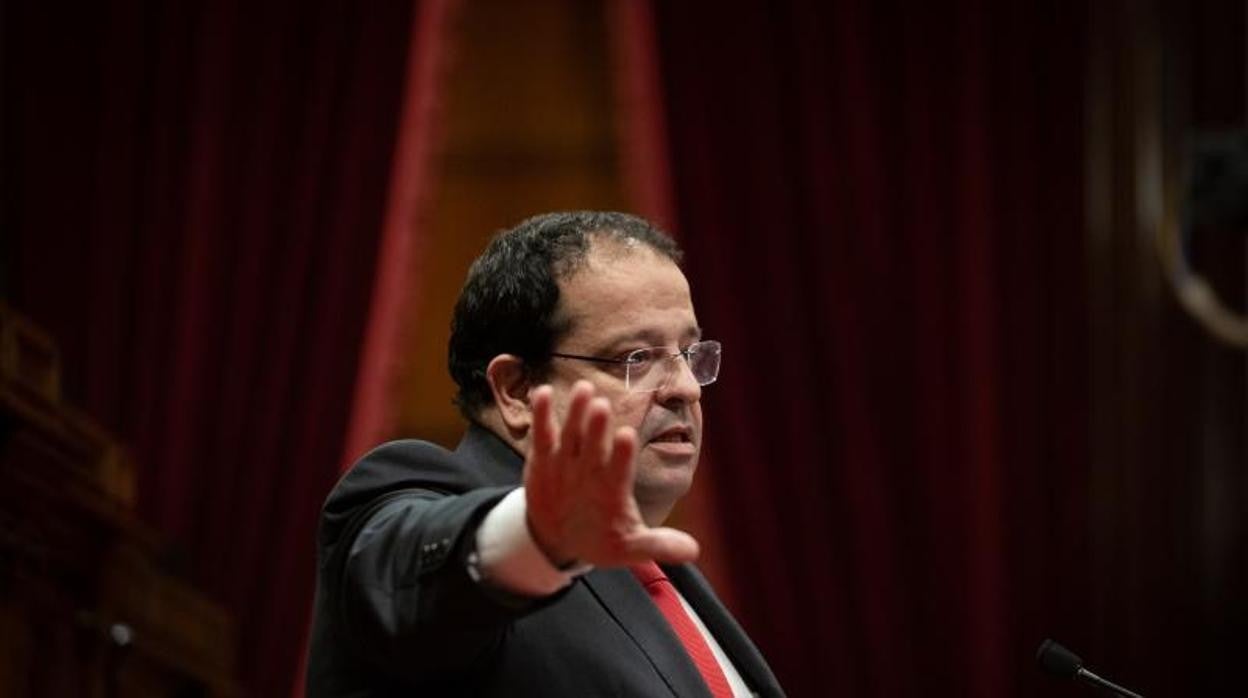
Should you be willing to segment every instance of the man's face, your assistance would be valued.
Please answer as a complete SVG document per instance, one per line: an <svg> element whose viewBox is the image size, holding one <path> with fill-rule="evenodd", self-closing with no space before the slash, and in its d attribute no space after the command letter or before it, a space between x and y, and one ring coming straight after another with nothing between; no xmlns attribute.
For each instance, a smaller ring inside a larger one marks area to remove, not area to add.
<svg viewBox="0 0 1248 698"><path fill-rule="evenodd" d="M615 242L594 242L585 265L560 283L560 316L570 322L570 331L556 343L555 352L607 358L622 358L632 351L644 347L662 347L674 353L701 338L685 276L672 261L644 246L627 247ZM612 403L613 427L633 426L638 436L637 470L634 493L642 512L652 526L660 522L690 486L698 461L702 434L701 389L684 361L664 363L674 369L665 386L653 392L629 392L625 387L624 366L558 358L552 359L550 383L554 389L553 407L560 424L566 415L571 387L578 380L588 380Z"/></svg>

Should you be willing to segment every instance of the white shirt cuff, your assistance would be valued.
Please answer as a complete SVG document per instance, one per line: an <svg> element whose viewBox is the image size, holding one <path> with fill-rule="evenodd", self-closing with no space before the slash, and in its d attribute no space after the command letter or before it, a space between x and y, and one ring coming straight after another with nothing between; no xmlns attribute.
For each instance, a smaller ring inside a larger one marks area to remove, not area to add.
<svg viewBox="0 0 1248 698"><path fill-rule="evenodd" d="M483 582L512 593L531 596L546 596L554 593L571 583L574 577L587 572L592 566L582 565L566 571L556 568L536 545L527 525L527 505L524 488L520 487L507 494L485 517L476 533L477 568Z"/></svg>

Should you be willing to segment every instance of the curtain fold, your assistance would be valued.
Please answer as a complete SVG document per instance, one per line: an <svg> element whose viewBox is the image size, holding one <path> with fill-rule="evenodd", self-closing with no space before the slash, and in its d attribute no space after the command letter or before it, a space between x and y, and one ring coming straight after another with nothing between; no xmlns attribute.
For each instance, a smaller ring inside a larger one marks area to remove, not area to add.
<svg viewBox="0 0 1248 698"><path fill-rule="evenodd" d="M240 681L249 695L289 695L314 584L314 529L320 502L338 476L350 418L396 153L416 4L409 2L202 2L168 3L133 0L94 4L68 13L59 7L20 2L5 8L4 44L6 197L3 213L10 261L4 290L14 306L54 333L62 350L67 396L132 446L138 464L141 517L172 541L165 561L231 610L238 623Z"/></svg>
<svg viewBox="0 0 1248 698"><path fill-rule="evenodd" d="M744 621L792 695L1040 695L1030 655L1047 634L1080 639L1081 520L1087 488L1085 328L1082 243L1082 91L1084 10L1067 3L879 3L737 0L709 14L684 3L653 3L675 193L675 209L701 323L726 346L724 371L706 405L712 484L730 550L727 561Z"/></svg>

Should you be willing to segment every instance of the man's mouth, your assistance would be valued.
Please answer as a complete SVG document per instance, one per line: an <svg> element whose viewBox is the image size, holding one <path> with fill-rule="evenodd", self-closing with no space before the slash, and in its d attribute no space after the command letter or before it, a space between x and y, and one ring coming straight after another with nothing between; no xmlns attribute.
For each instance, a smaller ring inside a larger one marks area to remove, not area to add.
<svg viewBox="0 0 1248 698"><path fill-rule="evenodd" d="M693 430L686 426L667 428L653 437L646 444L647 449L665 459L685 463L696 457L698 449L693 437Z"/></svg>
<svg viewBox="0 0 1248 698"><path fill-rule="evenodd" d="M692 437L691 430L686 427L673 427L662 432L650 439L650 443L692 443Z"/></svg>

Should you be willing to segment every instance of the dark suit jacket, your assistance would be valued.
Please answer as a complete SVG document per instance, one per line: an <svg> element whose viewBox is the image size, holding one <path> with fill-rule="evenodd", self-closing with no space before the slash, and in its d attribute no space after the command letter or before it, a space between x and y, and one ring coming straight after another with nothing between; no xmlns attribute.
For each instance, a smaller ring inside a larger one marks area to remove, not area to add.
<svg viewBox="0 0 1248 698"><path fill-rule="evenodd" d="M474 546L476 528L489 509L520 482L522 458L488 430L472 425L454 453L425 442L409 440L385 444L366 456L339 482L324 506L319 532L318 581L307 677L309 697L452 695L521 696L709 696L709 692L680 643L643 588L626 569L593 570L556 595L540 599L516 597L471 580L466 562ZM784 695L762 657L692 564L664 568L673 582L697 612L754 692L767 696Z"/></svg>

